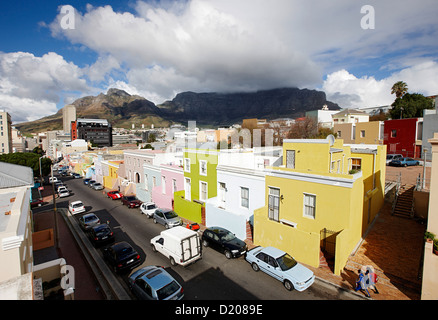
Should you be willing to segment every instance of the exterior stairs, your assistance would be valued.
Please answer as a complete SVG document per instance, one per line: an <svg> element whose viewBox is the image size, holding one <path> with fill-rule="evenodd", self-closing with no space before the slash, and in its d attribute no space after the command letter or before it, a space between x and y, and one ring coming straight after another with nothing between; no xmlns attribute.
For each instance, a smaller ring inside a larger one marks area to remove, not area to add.
<svg viewBox="0 0 438 320"><path fill-rule="evenodd" d="M395 201L396 201L392 214L393 215L409 218L413 217L412 207L413 203L413 197L415 186L413 185L401 185L399 190L399 194Z"/></svg>

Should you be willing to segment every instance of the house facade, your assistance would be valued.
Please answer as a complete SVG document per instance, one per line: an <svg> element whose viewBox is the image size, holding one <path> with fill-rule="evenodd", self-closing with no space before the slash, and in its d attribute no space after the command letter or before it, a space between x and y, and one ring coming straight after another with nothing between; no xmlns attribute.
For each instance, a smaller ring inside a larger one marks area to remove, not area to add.
<svg viewBox="0 0 438 320"><path fill-rule="evenodd" d="M309 139L295 140L287 139L283 145L283 165L271 168L266 174L265 187L265 201L266 205L254 211L254 244L265 246L273 246L290 253L299 261L315 267L319 266L320 252L324 252L325 258L333 260L333 272L339 275L355 247L383 204L386 154L384 146L378 145L364 146L352 146L344 145L342 139Z"/></svg>
<svg viewBox="0 0 438 320"><path fill-rule="evenodd" d="M183 168L179 166L163 164L160 167L160 177L161 181L159 185L152 188L152 200L158 207L163 208L167 208L174 209L174 192L180 191L184 189L184 175Z"/></svg>
<svg viewBox="0 0 438 320"><path fill-rule="evenodd" d="M402 119L388 120L384 121L384 144L387 145L387 154L401 154L405 157L410 157L417 158L421 157L422 147L423 118L408 118L406 119Z"/></svg>
<svg viewBox="0 0 438 320"><path fill-rule="evenodd" d="M384 140L384 121L372 121L370 122L346 123L340 123L334 124L333 128L333 132L337 134L337 138L343 139L346 144L350 143L361 144L383 144Z"/></svg>

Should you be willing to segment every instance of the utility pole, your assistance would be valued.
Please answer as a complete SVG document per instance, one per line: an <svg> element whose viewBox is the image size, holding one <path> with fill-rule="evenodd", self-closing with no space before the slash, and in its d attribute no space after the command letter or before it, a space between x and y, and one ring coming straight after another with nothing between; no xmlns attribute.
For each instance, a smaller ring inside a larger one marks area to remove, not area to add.
<svg viewBox="0 0 438 320"><path fill-rule="evenodd" d="M57 212L55 190L55 183L53 177L53 163L51 166L52 188L53 192L54 217L55 225L55 237L56 249L60 248L59 247L59 240L58 227Z"/></svg>
<svg viewBox="0 0 438 320"><path fill-rule="evenodd" d="M426 185L426 156L427 148L423 148L423 174L422 189L425 189Z"/></svg>

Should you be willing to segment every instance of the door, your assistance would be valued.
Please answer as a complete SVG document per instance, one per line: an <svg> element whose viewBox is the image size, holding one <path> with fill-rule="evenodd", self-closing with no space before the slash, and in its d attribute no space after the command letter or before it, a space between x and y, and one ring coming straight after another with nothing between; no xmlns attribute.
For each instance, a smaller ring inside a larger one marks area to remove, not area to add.
<svg viewBox="0 0 438 320"><path fill-rule="evenodd" d="M294 169L295 167L295 150L286 150L286 168L289 168Z"/></svg>
<svg viewBox="0 0 438 320"><path fill-rule="evenodd" d="M260 269L269 275L277 279L279 279L278 274L277 276L275 268L273 264L276 261L272 257L262 252L256 256L257 260L257 264L259 265Z"/></svg>

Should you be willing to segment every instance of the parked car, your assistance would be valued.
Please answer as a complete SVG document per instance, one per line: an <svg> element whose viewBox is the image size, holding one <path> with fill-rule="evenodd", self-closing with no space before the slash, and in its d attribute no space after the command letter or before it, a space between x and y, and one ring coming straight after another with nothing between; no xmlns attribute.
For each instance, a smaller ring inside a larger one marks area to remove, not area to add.
<svg viewBox="0 0 438 320"><path fill-rule="evenodd" d="M141 212L147 216L149 218L153 217L154 213L157 208L156 204L152 202L148 202L146 203L142 203L142 205L140 207Z"/></svg>
<svg viewBox="0 0 438 320"><path fill-rule="evenodd" d="M282 282L285 288L290 291L294 289L301 292L305 290L311 286L315 279L313 272L299 263L291 256L287 253L279 249L272 247L264 247L258 246L248 251L245 257L246 261L250 263L254 271L258 271L261 270L269 275Z"/></svg>
<svg viewBox="0 0 438 320"><path fill-rule="evenodd" d="M97 247L99 245L115 241L115 237L113 232L109 225L107 224L100 224L93 227L89 230L89 238L93 245Z"/></svg>
<svg viewBox="0 0 438 320"><path fill-rule="evenodd" d="M209 246L214 249L225 254L226 258L235 258L240 256L247 252L247 246L245 242L237 238L233 233L226 229L219 227L210 227L203 232L202 237L202 243L205 247Z"/></svg>
<svg viewBox="0 0 438 320"><path fill-rule="evenodd" d="M153 218L154 223L158 223L163 225L167 228L171 228L173 227L182 225L182 220L177 214L177 213L170 209L165 209L159 208L161 209L156 209L154 213Z"/></svg>
<svg viewBox="0 0 438 320"><path fill-rule="evenodd" d="M107 192L107 196L113 200L121 199L123 196L123 194L116 190L111 191Z"/></svg>
<svg viewBox="0 0 438 320"><path fill-rule="evenodd" d="M81 175L77 173L73 173L73 177L76 179L81 178Z"/></svg>
<svg viewBox="0 0 438 320"><path fill-rule="evenodd" d="M90 213L82 216L78 219L80 225L83 230L87 231L93 227L100 224L100 220L94 213Z"/></svg>
<svg viewBox="0 0 438 320"><path fill-rule="evenodd" d="M400 154L388 154L386 158L386 164L388 165L391 161L396 159L401 158L404 156Z"/></svg>
<svg viewBox="0 0 438 320"><path fill-rule="evenodd" d="M84 206L82 202L83 201L72 201L71 203L70 201L68 208L69 212L73 215L85 212L86 211Z"/></svg>
<svg viewBox="0 0 438 320"><path fill-rule="evenodd" d="M58 195L60 198L67 197L70 195L69 191L66 189L61 189L58 193Z"/></svg>
<svg viewBox="0 0 438 320"><path fill-rule="evenodd" d="M86 185L88 185L89 181L91 181L91 179L89 178L87 178L83 180L83 183Z"/></svg>
<svg viewBox="0 0 438 320"><path fill-rule="evenodd" d="M392 160L389 164L392 166L403 166L405 167L410 166L414 166L419 165L419 161L416 160L411 158L405 157L401 158L399 158Z"/></svg>
<svg viewBox="0 0 438 320"><path fill-rule="evenodd" d="M100 183L95 183L92 185L92 189L97 190L103 190L103 185Z"/></svg>
<svg viewBox="0 0 438 320"><path fill-rule="evenodd" d="M142 202L139 200L134 196L123 196L121 200L122 204L127 206L129 208L133 208L140 207L140 206Z"/></svg>
<svg viewBox="0 0 438 320"><path fill-rule="evenodd" d="M92 187L95 182L96 184L96 181L94 180L89 180L88 185L87 183L88 187Z"/></svg>
<svg viewBox="0 0 438 320"><path fill-rule="evenodd" d="M140 255L137 252L129 243L122 241L124 242L119 242L106 247L103 250L103 255L108 264L113 268L115 272L121 272L132 269L140 265L141 263Z"/></svg>
<svg viewBox="0 0 438 320"><path fill-rule="evenodd" d="M42 206L44 203L44 201L40 198L36 199L34 199L30 202L31 208L38 207Z"/></svg>
<svg viewBox="0 0 438 320"><path fill-rule="evenodd" d="M184 297L183 288L163 267L153 266L148 266L137 270L130 275L128 279L128 283L130 288L137 298L141 300L180 300Z"/></svg>
<svg viewBox="0 0 438 320"><path fill-rule="evenodd" d="M58 181L57 177L49 177L49 183L53 183L58 182Z"/></svg>

